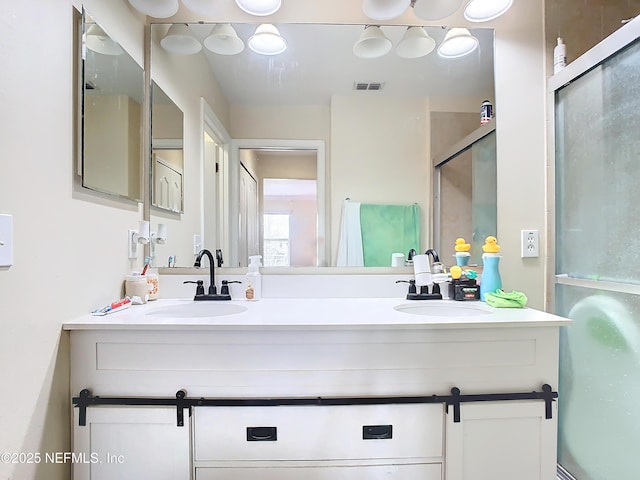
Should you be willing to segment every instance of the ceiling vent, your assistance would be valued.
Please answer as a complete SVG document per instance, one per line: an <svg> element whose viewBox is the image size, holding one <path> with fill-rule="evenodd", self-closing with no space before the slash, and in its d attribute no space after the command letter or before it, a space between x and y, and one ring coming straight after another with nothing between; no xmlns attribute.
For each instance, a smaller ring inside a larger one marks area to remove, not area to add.
<svg viewBox="0 0 640 480"><path fill-rule="evenodd" d="M370 83L362 82L354 82L353 87L354 90L363 91L367 90L370 91L377 91L382 90L384 86L384 82L368 82Z"/></svg>

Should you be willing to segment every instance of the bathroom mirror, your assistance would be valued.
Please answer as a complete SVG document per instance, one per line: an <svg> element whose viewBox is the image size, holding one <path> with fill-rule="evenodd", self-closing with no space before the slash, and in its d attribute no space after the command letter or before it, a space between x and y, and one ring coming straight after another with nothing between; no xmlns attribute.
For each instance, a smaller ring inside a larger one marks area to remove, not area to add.
<svg viewBox="0 0 640 480"><path fill-rule="evenodd" d="M479 48L467 57L448 59L439 57L435 50L422 58L401 58L395 51L408 26L388 25L381 27L395 48L383 57L374 59L356 58L352 48L364 29L364 25L284 24L276 25L289 46L283 54L262 57L245 46L256 29L256 24L233 23L233 27L245 45L244 50L236 55L215 54L206 48L191 56L162 53L163 63L161 68L168 69L170 63L183 70L191 63L199 65L192 72L201 76L203 62L219 89L209 96L205 91L196 93L207 100L232 138L237 141L250 140L256 157L263 157L273 164L274 156L269 150L269 143L280 140L325 142L324 175L317 177L316 190L327 192L323 208L326 230L318 235L318 243L326 247L326 265L334 265L342 204L345 197L364 202L398 204L419 204L421 209L422 244L426 246L431 240L431 157L429 126L431 111L476 112L479 124L480 105L484 99L494 99L493 30L485 28L470 29L479 42ZM234 166L232 152L230 169L237 168L226 191L229 217L235 222L238 214L233 205L238 203L241 179L239 162ZM152 74L155 68L154 51L161 48L159 40L169 29L169 24L152 24ZM188 24L191 35L202 45L215 25L210 23ZM238 243L241 225L229 224L227 246L234 248ZM448 28L429 26L425 30L440 46ZM246 261L240 253L226 257L231 261L224 266L240 266ZM225 104L216 108L219 100L215 93L221 93ZM208 201L202 217L210 217ZM257 139L265 139L265 148L261 148ZM193 85L185 79L185 89ZM207 245L213 249L222 245Z"/></svg>
<svg viewBox="0 0 640 480"><path fill-rule="evenodd" d="M162 89L158 86L156 82L152 80L151 125L152 183L151 187L152 205L157 208L176 213L183 213L183 207L183 113Z"/></svg>
<svg viewBox="0 0 640 480"><path fill-rule="evenodd" d="M84 10L82 25L82 76L81 169L82 186L102 193L138 201L142 201L142 164L141 160L142 138L142 119L144 91L144 76L142 67Z"/></svg>

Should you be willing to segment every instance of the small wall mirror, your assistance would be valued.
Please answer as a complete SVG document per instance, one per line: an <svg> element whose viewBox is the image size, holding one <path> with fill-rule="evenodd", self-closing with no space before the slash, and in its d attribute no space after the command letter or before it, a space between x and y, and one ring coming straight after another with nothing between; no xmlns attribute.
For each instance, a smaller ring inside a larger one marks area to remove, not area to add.
<svg viewBox="0 0 640 480"><path fill-rule="evenodd" d="M152 81L152 102L151 113L152 133L151 137L152 159L152 206L177 213L183 213L183 113L162 89L156 83Z"/></svg>
<svg viewBox="0 0 640 480"><path fill-rule="evenodd" d="M142 165L141 160L142 138L142 121L144 90L144 76L142 67L84 10L82 24L82 137L81 174L83 187L103 193L138 201L142 201Z"/></svg>

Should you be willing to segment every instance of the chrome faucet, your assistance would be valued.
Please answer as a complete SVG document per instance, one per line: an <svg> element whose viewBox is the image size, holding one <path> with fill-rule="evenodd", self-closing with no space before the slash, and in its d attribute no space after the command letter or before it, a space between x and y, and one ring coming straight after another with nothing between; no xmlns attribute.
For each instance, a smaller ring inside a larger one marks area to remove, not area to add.
<svg viewBox="0 0 640 480"><path fill-rule="evenodd" d="M198 282L198 288L194 300L231 300L231 296L227 293L218 294L215 282L215 264L213 256L209 250L203 248L197 255L194 263L194 267L201 268L201 261L203 256L207 257L209 261L210 271L210 284L208 288L208 293L204 295L204 290L201 286L201 281ZM195 283L190 281L185 282L186 283Z"/></svg>

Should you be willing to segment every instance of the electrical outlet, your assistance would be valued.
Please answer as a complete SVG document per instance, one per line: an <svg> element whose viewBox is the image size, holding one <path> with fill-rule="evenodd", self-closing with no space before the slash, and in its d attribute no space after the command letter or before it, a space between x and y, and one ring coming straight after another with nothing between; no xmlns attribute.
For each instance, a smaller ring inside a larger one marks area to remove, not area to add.
<svg viewBox="0 0 640 480"><path fill-rule="evenodd" d="M538 230L521 230L521 258L534 258L539 257L539 234Z"/></svg>

